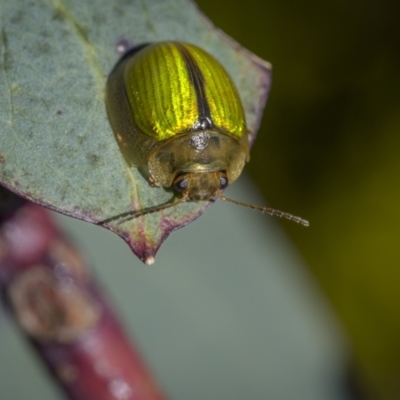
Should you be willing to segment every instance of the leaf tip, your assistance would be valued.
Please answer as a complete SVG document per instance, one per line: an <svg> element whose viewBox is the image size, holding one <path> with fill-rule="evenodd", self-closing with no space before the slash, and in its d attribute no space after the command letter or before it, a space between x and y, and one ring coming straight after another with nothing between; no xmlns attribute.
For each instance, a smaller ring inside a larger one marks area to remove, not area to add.
<svg viewBox="0 0 400 400"><path fill-rule="evenodd" d="M147 256L143 259L145 260L143 260L146 265L153 265L155 261L155 260L154 256L150 255Z"/></svg>

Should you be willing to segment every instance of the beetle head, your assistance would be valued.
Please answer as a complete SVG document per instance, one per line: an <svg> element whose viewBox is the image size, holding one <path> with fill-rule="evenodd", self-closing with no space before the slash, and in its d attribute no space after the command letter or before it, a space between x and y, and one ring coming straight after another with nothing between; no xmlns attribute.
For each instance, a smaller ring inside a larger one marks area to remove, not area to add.
<svg viewBox="0 0 400 400"><path fill-rule="evenodd" d="M228 186L228 179L226 173L223 171L212 171L210 172L193 172L178 174L173 183L173 186L175 190L182 193L183 197L189 200L194 201L211 200L217 197L218 192Z"/></svg>

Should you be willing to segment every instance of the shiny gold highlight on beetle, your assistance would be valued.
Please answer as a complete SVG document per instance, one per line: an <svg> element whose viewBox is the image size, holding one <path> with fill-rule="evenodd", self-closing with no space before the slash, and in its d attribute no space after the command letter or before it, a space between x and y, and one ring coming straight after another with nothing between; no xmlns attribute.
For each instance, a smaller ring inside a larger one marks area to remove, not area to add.
<svg viewBox="0 0 400 400"><path fill-rule="evenodd" d="M150 185L172 188L182 196L177 200L157 206L116 216L102 222L118 220L122 223L137 217L161 211L188 201L213 201L219 199L288 219L306 226L308 221L281 211L237 201L224 196L222 192L227 186L237 180L249 158L249 142L244 110L237 89L223 66L212 56L198 47L188 43L168 41L151 44L123 58L112 72L108 80L106 94L107 113L117 141L129 166L148 169Z"/></svg>

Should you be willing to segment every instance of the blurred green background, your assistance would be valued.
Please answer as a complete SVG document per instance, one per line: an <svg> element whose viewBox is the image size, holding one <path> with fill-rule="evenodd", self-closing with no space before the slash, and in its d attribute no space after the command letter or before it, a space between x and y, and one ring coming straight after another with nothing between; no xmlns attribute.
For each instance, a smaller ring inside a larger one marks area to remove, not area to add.
<svg viewBox="0 0 400 400"><path fill-rule="evenodd" d="M307 231L285 221L281 223L304 257L335 309L349 335L356 365L356 375L375 399L400 399L400 254L398 250L400 235L400 134L400 2L393 0L305 1L217 0L197 0L198 5L221 29L262 58L273 64L273 83L262 125L247 168L270 205L302 216L311 220L311 226Z"/></svg>

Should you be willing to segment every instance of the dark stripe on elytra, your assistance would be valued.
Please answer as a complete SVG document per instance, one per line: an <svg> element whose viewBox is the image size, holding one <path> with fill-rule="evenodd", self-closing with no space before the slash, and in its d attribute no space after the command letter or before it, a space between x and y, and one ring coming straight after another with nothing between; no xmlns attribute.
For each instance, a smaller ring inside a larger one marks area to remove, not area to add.
<svg viewBox="0 0 400 400"><path fill-rule="evenodd" d="M189 75L190 80L194 87L196 95L199 118L194 125L194 129L210 129L214 127L214 125L211 116L210 108L206 98L205 91L205 84L203 75L196 61L187 49L180 43L176 43L177 47L184 59Z"/></svg>

